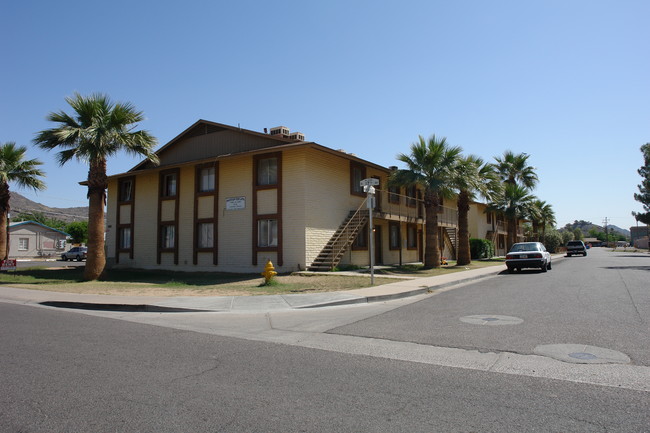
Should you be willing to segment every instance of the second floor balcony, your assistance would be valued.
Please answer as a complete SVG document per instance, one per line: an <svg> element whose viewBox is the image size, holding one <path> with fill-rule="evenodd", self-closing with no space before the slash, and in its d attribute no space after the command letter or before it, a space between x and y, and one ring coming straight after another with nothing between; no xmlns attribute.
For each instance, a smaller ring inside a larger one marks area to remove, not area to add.
<svg viewBox="0 0 650 433"><path fill-rule="evenodd" d="M399 221L424 224L426 214L423 200L419 198L393 193L386 190L376 189L375 198L374 216L388 220ZM456 227L458 224L458 213L456 208L442 206L438 206L438 221L439 225L444 226Z"/></svg>

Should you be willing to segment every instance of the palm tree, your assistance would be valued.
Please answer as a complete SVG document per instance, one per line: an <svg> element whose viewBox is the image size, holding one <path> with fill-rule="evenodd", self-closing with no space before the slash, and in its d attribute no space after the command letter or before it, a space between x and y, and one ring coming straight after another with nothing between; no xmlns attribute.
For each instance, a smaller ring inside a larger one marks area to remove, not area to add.
<svg viewBox="0 0 650 433"><path fill-rule="evenodd" d="M542 230L542 235L541 240L543 241L545 239L545 235L547 226L552 225L554 226L556 223L555 213L553 209L551 204L548 204L542 201L543 205L540 209L541 224Z"/></svg>
<svg viewBox="0 0 650 433"><path fill-rule="evenodd" d="M529 155L525 153L515 154L511 150L506 150L502 157L495 157L496 164L495 165L501 179L504 183L505 187L504 191L510 186L520 186L527 190L533 190L539 180L534 167L528 165L528 161ZM516 239L517 221L513 221L506 214L507 228L508 250ZM521 214L518 218L524 217Z"/></svg>
<svg viewBox="0 0 650 433"><path fill-rule="evenodd" d="M525 153L515 154L512 151L508 150L504 152L503 157L495 157L496 163L496 168L500 175L503 182L511 184L520 184L530 189L534 189L538 181L538 178L534 167L528 165L527 161L530 155Z"/></svg>
<svg viewBox="0 0 650 433"><path fill-rule="evenodd" d="M471 263L471 257L469 237L469 228L468 215L470 208L470 201L477 199L478 194L488 200L492 200L495 195L501 188L498 176L493 165L488 163L484 163L482 159L473 155L468 156L459 158L453 174L453 183L458 192L457 201L458 215L459 237L457 260L457 265L466 265Z"/></svg>
<svg viewBox="0 0 650 433"><path fill-rule="evenodd" d="M426 213L426 240L424 265L428 268L441 267L441 257L439 241L438 218L438 210L442 203L442 198L450 198L454 196L453 183L453 171L462 149L456 146L452 147L448 145L445 138L437 139L433 134L427 141L420 135L418 142L411 144L411 155L401 154L397 155L397 159L406 164L407 168L393 172L390 179L390 184L408 187L415 186L424 190L424 206Z"/></svg>
<svg viewBox="0 0 650 433"><path fill-rule="evenodd" d="M43 164L37 159L26 160L25 156L27 149L25 146L17 147L14 142L8 142L0 146L0 257L4 259L8 259L9 251L7 228L10 205L10 188L9 183L13 181L18 187L31 188L36 191L45 189L45 184L39 178L46 174L37 167Z"/></svg>
<svg viewBox="0 0 650 433"><path fill-rule="evenodd" d="M508 236L507 234L508 249L515 243L518 220L523 218L529 215L531 206L535 197L529 194L529 189L519 185L506 183L503 193L496 197L488 207L488 211L495 211L503 214L506 218Z"/></svg>
<svg viewBox="0 0 650 433"><path fill-rule="evenodd" d="M48 114L47 120L58 123L56 127L39 132L34 140L35 144L45 149L63 149L57 154L58 162L62 165L73 159L87 163L89 167L87 182L89 203L88 256L84 274L84 280L94 280L100 277L103 272L106 261L104 249L104 209L106 201L107 175L107 159L122 150L134 156L143 156L156 164L159 160L153 150L158 141L145 130L134 131L138 123L144 119L143 113L139 111L130 103L113 103L106 94L93 94L86 97L76 93L73 97L66 97L66 101L76 113L72 116L62 111Z"/></svg>

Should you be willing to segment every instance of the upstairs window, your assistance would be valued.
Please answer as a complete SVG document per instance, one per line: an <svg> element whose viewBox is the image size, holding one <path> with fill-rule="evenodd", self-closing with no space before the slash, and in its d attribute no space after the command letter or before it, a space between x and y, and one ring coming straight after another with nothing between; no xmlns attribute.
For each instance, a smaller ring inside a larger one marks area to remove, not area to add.
<svg viewBox="0 0 650 433"><path fill-rule="evenodd" d="M266 158L258 160L257 169L257 186L272 185L276 185L278 178L278 160L277 156L272 158Z"/></svg>
<svg viewBox="0 0 650 433"><path fill-rule="evenodd" d="M388 199L389 203L399 204L400 202L400 187L396 186L389 186L388 191Z"/></svg>
<svg viewBox="0 0 650 433"><path fill-rule="evenodd" d="M133 179L124 179L120 180L119 189L119 202L128 202L133 200Z"/></svg>
<svg viewBox="0 0 650 433"><path fill-rule="evenodd" d="M199 192L213 192L215 189L215 167L206 167L201 169L200 169L198 182Z"/></svg>
<svg viewBox="0 0 650 433"><path fill-rule="evenodd" d="M413 185L406 188L407 202L407 206L411 207L415 207L417 200L416 202L417 191L416 186Z"/></svg>
<svg viewBox="0 0 650 433"><path fill-rule="evenodd" d="M162 197L175 197L177 194L177 173L168 173L162 176Z"/></svg>
<svg viewBox="0 0 650 433"><path fill-rule="evenodd" d="M351 194L358 195L364 195L363 187L359 184L364 178L365 180L366 171L364 166L355 163L351 163L350 170Z"/></svg>

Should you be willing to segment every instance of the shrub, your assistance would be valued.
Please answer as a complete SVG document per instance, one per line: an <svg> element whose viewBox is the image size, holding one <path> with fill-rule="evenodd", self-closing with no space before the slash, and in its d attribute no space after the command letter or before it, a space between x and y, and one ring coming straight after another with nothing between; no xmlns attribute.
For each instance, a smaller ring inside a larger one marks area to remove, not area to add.
<svg viewBox="0 0 650 433"><path fill-rule="evenodd" d="M546 234L544 238L543 243L548 251L552 253L557 252L558 248L564 245L562 235L556 230L549 230Z"/></svg>
<svg viewBox="0 0 650 433"><path fill-rule="evenodd" d="M494 255L494 246L492 242L486 239L482 239L472 238L470 241L470 247L471 259L476 260L486 258L492 258Z"/></svg>

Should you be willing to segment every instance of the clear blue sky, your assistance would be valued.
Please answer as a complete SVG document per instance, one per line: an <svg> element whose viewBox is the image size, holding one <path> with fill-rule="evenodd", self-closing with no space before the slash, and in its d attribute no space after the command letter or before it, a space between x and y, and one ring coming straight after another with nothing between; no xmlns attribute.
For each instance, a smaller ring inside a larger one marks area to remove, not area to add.
<svg viewBox="0 0 650 433"><path fill-rule="evenodd" d="M137 1L1 1L2 32L0 80L0 142L12 141L30 147L28 156L45 162L48 190L38 193L13 188L32 199L54 207L85 206L86 190L76 183L86 178L88 167L72 163L59 168L54 155L31 146L35 132L54 126L44 119L50 111L71 111L63 99L75 93L105 92L118 101L130 101L148 117L140 126L159 138L160 147L200 118L258 131L282 124L305 134L307 139L332 148L341 148L384 166L396 165L396 154L407 151L418 136L435 134L487 160L507 149L528 153L541 181L534 194L553 205L560 226L579 218L599 224L605 219L624 229L636 224L629 212L642 209L633 197L640 179L636 171L643 163L640 146L650 140L650 45L647 32L650 2L643 0L477 1L336 1ZM109 175L126 171L139 161L124 155L109 161Z"/></svg>

